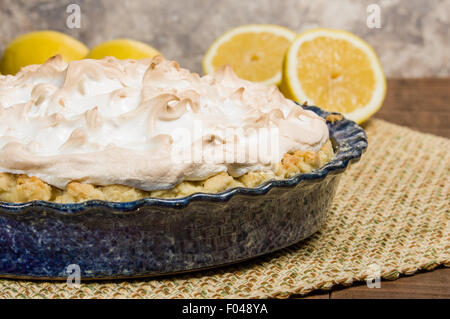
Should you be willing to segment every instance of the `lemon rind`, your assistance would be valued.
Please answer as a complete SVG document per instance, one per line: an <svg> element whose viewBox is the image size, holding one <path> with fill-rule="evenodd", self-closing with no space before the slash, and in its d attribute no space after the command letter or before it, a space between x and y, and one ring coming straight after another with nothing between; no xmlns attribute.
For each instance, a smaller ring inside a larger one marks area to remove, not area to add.
<svg viewBox="0 0 450 319"><path fill-rule="evenodd" d="M117 39L111 40L100 43L93 47L86 56L86 58L96 59L100 59L105 57L108 55L102 55L96 56L97 51L101 51L103 50L105 46L113 44L122 44L129 45L131 49L132 48L134 47L143 52L146 51L156 54L152 56L161 55L162 55L158 50L151 46L143 42L138 41L136 40L123 38L119 38Z"/></svg>
<svg viewBox="0 0 450 319"><path fill-rule="evenodd" d="M4 74L16 74L20 69L15 72L13 71L17 69L17 65L10 67L6 66L5 60L12 54L18 54L15 52L9 52L10 50L17 51L15 47L21 44L25 40L27 40L36 36L41 36L53 40L57 37L63 43L71 47L76 51L79 52L80 59L84 58L88 54L89 50L84 43L73 37L64 33L52 30L39 30L20 35L13 39L7 46L4 51L3 55L0 60L0 68ZM63 56L64 60L66 58Z"/></svg>

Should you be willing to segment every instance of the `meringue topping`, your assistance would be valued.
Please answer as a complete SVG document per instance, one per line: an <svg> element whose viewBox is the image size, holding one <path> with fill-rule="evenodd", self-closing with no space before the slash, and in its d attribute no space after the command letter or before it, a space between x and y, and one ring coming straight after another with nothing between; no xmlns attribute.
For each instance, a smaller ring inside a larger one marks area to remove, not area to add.
<svg viewBox="0 0 450 319"><path fill-rule="evenodd" d="M121 184L149 191L171 188L183 181L203 180L226 170L235 178L250 171L272 172L285 153L300 150L318 151L328 139L328 130L324 120L312 112L306 110L284 97L275 86L271 87L239 79L228 66L213 74L202 77L179 67L177 63L159 57L141 60L120 60L110 57L100 60L82 60L65 63L60 56L55 56L42 65L34 65L23 68L17 75L0 76L0 171L38 177L53 186L64 188L71 181L80 181L97 185ZM277 140L265 146L254 133L261 129L275 129ZM252 156L249 150L255 147L271 148L270 158L264 155ZM195 160L177 160L177 156L187 148Z"/></svg>

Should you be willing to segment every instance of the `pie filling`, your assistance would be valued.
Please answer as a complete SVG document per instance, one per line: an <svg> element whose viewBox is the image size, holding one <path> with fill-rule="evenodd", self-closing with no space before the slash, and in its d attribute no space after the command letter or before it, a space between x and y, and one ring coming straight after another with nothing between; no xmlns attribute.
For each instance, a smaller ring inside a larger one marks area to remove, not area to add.
<svg viewBox="0 0 450 319"><path fill-rule="evenodd" d="M271 87L239 79L229 67L202 77L179 67L177 63L159 57L141 60L118 60L110 57L102 60L83 60L66 63L57 55L44 64L25 67L15 76L0 76L0 200L10 202L41 200L69 203L97 199L111 201L131 201L146 197L173 198L182 197L198 192L215 193L236 187L254 187L270 179L283 179L319 168L334 157L325 120L284 97L275 86Z"/></svg>

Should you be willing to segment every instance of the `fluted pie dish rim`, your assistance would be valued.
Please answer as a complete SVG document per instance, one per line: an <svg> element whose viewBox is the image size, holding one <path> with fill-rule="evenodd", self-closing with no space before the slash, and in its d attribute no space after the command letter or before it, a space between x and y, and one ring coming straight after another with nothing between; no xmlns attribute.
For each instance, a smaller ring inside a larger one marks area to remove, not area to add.
<svg viewBox="0 0 450 319"><path fill-rule="evenodd" d="M149 197L133 201L123 202L117 202L101 200L90 200L78 203L61 203L39 200L17 203L0 201L0 211L11 213L21 213L30 208L42 208L54 210L64 214L78 214L92 208L105 208L117 214L132 212L144 206L151 206L177 208L181 208L185 207L194 201L217 202L227 202L234 196L239 194L255 196L260 196L266 194L270 189L278 187L294 187L301 183L315 183L319 182L328 176L341 173L352 163L358 161L368 145L366 135L363 129L354 122L343 117L339 118L340 114L335 112L328 112L315 106L298 106L314 112L326 120L335 153L335 157L323 166L308 173L299 173L292 177L285 179L275 179L264 182L260 185L252 188L244 187L240 187L230 188L219 193L195 193L185 197L167 199L163 198ZM331 115L336 115L338 120L330 121L327 118Z"/></svg>

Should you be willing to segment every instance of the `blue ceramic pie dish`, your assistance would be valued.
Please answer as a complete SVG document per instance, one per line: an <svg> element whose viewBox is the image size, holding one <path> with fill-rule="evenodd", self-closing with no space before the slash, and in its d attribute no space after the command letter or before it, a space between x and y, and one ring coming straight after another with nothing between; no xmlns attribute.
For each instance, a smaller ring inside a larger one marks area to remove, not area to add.
<svg viewBox="0 0 450 319"><path fill-rule="evenodd" d="M95 200L74 204L62 204L43 201L16 203L0 202L0 277L47 279L67 279L69 265L78 265L83 279L105 279L139 277L190 271L233 263L265 254L294 244L316 232L324 223L339 180L340 175L350 164L359 160L367 145L367 140L364 130L350 120L342 119L334 122L327 122L336 157L320 169L284 180L269 181L256 188L234 188L218 194L197 193L180 199L165 199L149 198L125 203L99 201ZM304 107L325 118L330 114L316 107Z"/></svg>

